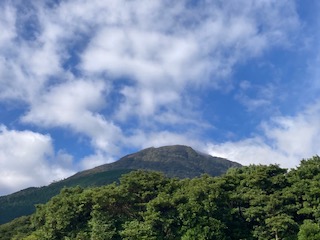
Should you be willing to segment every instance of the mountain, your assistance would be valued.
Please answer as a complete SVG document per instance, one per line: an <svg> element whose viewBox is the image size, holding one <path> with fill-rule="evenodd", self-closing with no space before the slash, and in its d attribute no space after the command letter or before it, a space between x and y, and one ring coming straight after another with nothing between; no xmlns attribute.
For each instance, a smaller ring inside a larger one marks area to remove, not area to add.
<svg viewBox="0 0 320 240"><path fill-rule="evenodd" d="M34 204L44 203L59 193L63 187L72 187L78 185L82 187L99 186L108 184L118 180L122 174L127 173L133 170L138 169L160 171L169 177L188 178L192 178L200 175L206 173L213 176L218 176L224 173L231 167L241 167L241 165L235 162L201 153L187 146L178 145L155 148L150 148L128 155L113 163L106 164L87 170L78 173L68 178L61 181L55 182L47 186L37 188L33 187L5 196L0 197L0 224L8 222L17 217L25 215L32 214L35 210Z"/></svg>
<svg viewBox="0 0 320 240"><path fill-rule="evenodd" d="M215 157L199 152L187 146L179 145L175 145L171 146L167 146L156 148L152 147L133 154L130 154L111 164L105 164L76 174L71 178L76 177L90 175L95 173L118 169L140 169L158 171L164 172L169 177L188 178L192 178L200 175L206 173L213 176L218 176L226 172L230 167L240 167L240 163L233 162L223 158Z"/></svg>

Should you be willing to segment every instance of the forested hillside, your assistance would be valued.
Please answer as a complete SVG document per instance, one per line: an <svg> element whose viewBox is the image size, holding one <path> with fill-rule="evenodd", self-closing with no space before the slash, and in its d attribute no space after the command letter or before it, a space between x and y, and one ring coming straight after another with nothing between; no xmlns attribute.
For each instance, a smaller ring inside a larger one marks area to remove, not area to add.
<svg viewBox="0 0 320 240"><path fill-rule="evenodd" d="M276 165L253 165L245 167L231 169L225 174L219 177L214 177L207 175L191 179L185 179L169 178L157 172L134 171L122 176L120 182L100 187L85 189L79 187L63 189L60 194L51 199L47 204L37 206L37 212L29 217L23 217L0 227L0 233L1 239L21 239L25 240L40 239L56 240L61 239L92 239L96 240L109 239L148 240L157 239L198 239L237 240L241 239L252 240L286 239L291 240L320 240L320 207L319 203L320 191L320 157L317 156L307 160L302 160L300 166L295 169L288 171Z"/></svg>
<svg viewBox="0 0 320 240"><path fill-rule="evenodd" d="M205 172L213 176L218 176L225 173L231 167L240 167L240 164L225 159L199 153L190 147L181 145L174 145L172 146L165 146L158 148L148 148L138 152L125 156L117 161L112 163L102 165L95 168L86 170L78 173L66 179L52 183L50 185L38 188L29 188L10 195L0 197L0 224L6 223L18 217L31 214L35 212L35 204L44 203L48 201L54 196L58 194L63 187L71 187L80 186L84 188L89 187L105 185L119 180L120 176L124 173L128 173L134 169L140 169L160 171L169 177L190 178L199 176Z"/></svg>
<svg viewBox="0 0 320 240"><path fill-rule="evenodd" d="M124 169L122 170L112 170L104 172L100 172L96 173L86 176L80 176L76 178L69 178L59 181L53 183L47 186L37 188L33 187L26 189L20 191L9 195L0 197L0 224L6 223L18 217L31 214L35 212L35 204L44 203L48 202L52 197L60 193L61 189L65 187L71 187L80 186L84 188L89 187L97 186L101 186L112 183L118 180L122 174L130 172L132 170Z"/></svg>

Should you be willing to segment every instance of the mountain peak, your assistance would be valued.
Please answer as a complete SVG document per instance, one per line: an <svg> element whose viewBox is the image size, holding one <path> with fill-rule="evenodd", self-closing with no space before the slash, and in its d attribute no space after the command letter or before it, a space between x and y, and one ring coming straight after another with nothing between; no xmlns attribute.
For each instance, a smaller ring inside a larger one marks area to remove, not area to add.
<svg viewBox="0 0 320 240"><path fill-rule="evenodd" d="M94 172L103 172L108 170L121 169L141 169L159 171L163 171L168 177L190 178L198 176L202 174L207 173L214 176L218 176L226 172L229 167L240 167L241 165L223 158L215 157L201 153L188 146L180 145L170 145L172 146L153 147L147 148L138 152L127 155L116 162L102 165L97 167L77 174L83 175L90 174Z"/></svg>
<svg viewBox="0 0 320 240"><path fill-rule="evenodd" d="M189 146L179 145L172 145L168 146L164 146L156 148L154 147L147 148L136 153L130 154L120 159L120 161L124 159L133 158L138 158L144 161L160 162L165 161L165 162L178 158L188 158L192 155L196 155L196 151L190 147Z"/></svg>

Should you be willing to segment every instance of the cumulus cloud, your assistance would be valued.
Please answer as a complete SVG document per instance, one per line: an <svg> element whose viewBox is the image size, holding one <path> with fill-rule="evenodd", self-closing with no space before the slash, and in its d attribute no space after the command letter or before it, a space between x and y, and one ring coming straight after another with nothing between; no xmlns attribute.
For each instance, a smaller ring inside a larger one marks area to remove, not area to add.
<svg viewBox="0 0 320 240"><path fill-rule="evenodd" d="M166 90L155 89L144 87L145 88L129 87L125 87L121 90L121 94L125 96L125 100L122 103L117 112L115 118L124 121L131 116L137 116L141 118L152 116L159 115L159 107L162 106L172 108L177 105L181 105L181 98L176 91L168 89Z"/></svg>
<svg viewBox="0 0 320 240"><path fill-rule="evenodd" d="M44 92L36 102L32 104L30 110L22 119L22 121L39 125L47 128L54 127L59 127L70 128L75 132L84 134L91 139L93 147L102 151L115 151L116 147L115 144L117 139L121 137L121 130L111 122L106 120L103 116L95 112L104 105L103 93L107 90L104 82L98 81L72 80L71 81L54 86L49 89L48 92Z"/></svg>
<svg viewBox="0 0 320 240"><path fill-rule="evenodd" d="M320 154L320 125L319 121L320 117L320 104L318 103L308 107L303 111L293 116L284 116L272 118L269 122L262 124L263 131L261 135L234 142L228 142L217 144L213 143L209 143L206 150L209 154L224 157L241 163L245 165L252 164L279 164L283 167L292 168L298 166L301 159L308 158L314 155Z"/></svg>
<svg viewBox="0 0 320 240"><path fill-rule="evenodd" d="M26 187L46 185L52 181L60 179L70 175L74 172L71 165L72 160L68 154L64 153L58 153L57 156L54 152L52 140L50 136L30 131L24 131L8 130L5 126L1 125L0 128L0 195L7 194Z"/></svg>
<svg viewBox="0 0 320 240"><path fill-rule="evenodd" d="M115 115L117 120L125 121L134 116L145 118L152 121L168 117L172 112L176 113L168 119L177 118L179 114L181 119L185 118L183 114L189 106L184 104L181 98L182 93L192 86L204 86L219 87L225 83L221 79L231 74L233 66L238 62L258 55L273 46L286 44L291 31L297 28L299 24L293 5L289 2L281 3L270 1L262 3L255 3L244 1L227 4L201 4L190 7L183 2L175 3L147 3L143 1L124 2L122 8L98 20L97 24L102 26L91 39L87 47L81 55L80 68L88 74L101 74L106 73L114 78L127 77L132 80L129 86L123 86L120 92L124 99L119 105ZM249 103L255 107L265 104L264 100L260 99ZM108 13L110 9L102 4L101 8ZM237 9L231 4L241 6ZM162 12L167 16L164 20ZM249 102L249 100L243 98L243 101Z"/></svg>
<svg viewBox="0 0 320 240"><path fill-rule="evenodd" d="M19 99L33 105L43 91L47 91L53 79L64 79L63 72L70 69L63 69L70 60L76 58L78 62L73 63L71 71L79 71L90 79L95 78L97 74L108 74L107 81L123 77L131 79L129 86L123 86L119 92L124 98L115 112L119 111L115 116L125 120L133 114L148 117L161 114L160 108L165 105L168 112L173 110L169 107L180 100L178 96L192 86L204 86L208 84L215 88L221 85L221 78L229 75L237 62L260 54L272 46L286 44L291 32L300 25L292 1L265 1L257 3L250 1L232 1L232 3L207 2L195 3L193 7L184 1L175 2L157 1L111 1L106 2L77 0L57 3L50 6L42 3L27 4L27 14L12 14L7 10L2 10L11 16L3 23L9 25L17 17L23 25L32 24L33 42L28 41L20 34L17 43L9 45L11 56L4 57L0 63L1 73L10 72L0 78L2 88L0 97ZM11 30L8 36L14 36L15 30ZM23 84L27 80L27 85Z"/></svg>
<svg viewBox="0 0 320 240"><path fill-rule="evenodd" d="M203 62L196 63L198 47L192 38L189 39L182 36L170 35L159 32L154 32L150 29L146 30L117 28L107 27L106 29L99 32L93 39L82 57L82 63L84 70L88 71L97 72L105 71L117 76L131 76L143 85L150 85L150 82L157 83L161 86L166 78L174 81L178 81L191 76L185 75L183 68L194 67L188 71L189 74L202 67L198 66Z"/></svg>
<svg viewBox="0 0 320 240"><path fill-rule="evenodd" d="M158 89L159 94L173 89L176 93L180 93L190 86L210 85L214 87L220 87L221 79L231 74L233 66L238 62L260 54L265 50L275 45L286 44L289 33L299 25L293 6L289 1L282 3L271 1L256 3L248 1L236 1L231 4L203 3L190 7L185 2L173 3L162 2L152 3L147 3L143 1L132 1L129 5L126 1L120 12L114 13L100 21L104 21L104 26L94 35L89 44L81 56L81 69L91 73L101 73L105 72L114 76L128 76L132 78L134 83L129 89L125 87L121 92L126 100L120 108L121 116L142 113L138 109L146 110L151 115L155 114L154 110L159 106L167 106L175 102L176 98L168 98L166 102L158 101L156 97L145 100L146 91L153 91L152 97L158 93L153 90ZM134 101L137 107L135 111L127 103ZM132 91L137 98L132 100ZM166 12L164 21L162 13ZM110 18L117 19L112 22Z"/></svg>

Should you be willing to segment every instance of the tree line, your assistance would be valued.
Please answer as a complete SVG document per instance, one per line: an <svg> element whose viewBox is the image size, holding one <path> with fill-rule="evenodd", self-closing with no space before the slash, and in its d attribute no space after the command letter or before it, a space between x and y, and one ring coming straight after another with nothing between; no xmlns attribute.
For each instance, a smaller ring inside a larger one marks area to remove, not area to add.
<svg viewBox="0 0 320 240"><path fill-rule="evenodd" d="M320 239L320 157L316 156L302 161L297 168L288 170L276 165L252 165L239 168L230 168L226 174L219 177L214 177L207 175L191 179L166 178L161 172L134 171L122 176L119 183L115 183L103 186L84 189L80 187L70 188L65 188L48 202L36 206L37 210L33 215L19 218L11 222L0 226L0 233L1 239L16 239L31 240L35 239L54 240L99 240L114 239L141 240L176 239L189 240L193 239L232 240L244 239L249 240L316 240Z"/></svg>

